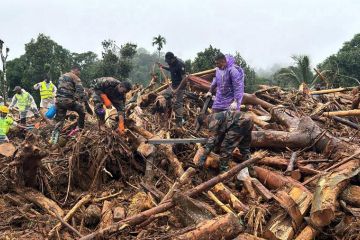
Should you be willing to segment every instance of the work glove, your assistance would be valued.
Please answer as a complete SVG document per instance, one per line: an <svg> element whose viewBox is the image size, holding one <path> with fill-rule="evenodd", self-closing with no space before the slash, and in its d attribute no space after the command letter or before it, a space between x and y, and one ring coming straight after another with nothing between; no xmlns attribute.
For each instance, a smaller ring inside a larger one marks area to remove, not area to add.
<svg viewBox="0 0 360 240"><path fill-rule="evenodd" d="M205 95L206 99L207 97L211 97L212 95L212 94L209 90Z"/></svg>
<svg viewBox="0 0 360 240"><path fill-rule="evenodd" d="M238 105L236 101L233 101L230 106L229 109L233 111L237 110L237 105Z"/></svg>

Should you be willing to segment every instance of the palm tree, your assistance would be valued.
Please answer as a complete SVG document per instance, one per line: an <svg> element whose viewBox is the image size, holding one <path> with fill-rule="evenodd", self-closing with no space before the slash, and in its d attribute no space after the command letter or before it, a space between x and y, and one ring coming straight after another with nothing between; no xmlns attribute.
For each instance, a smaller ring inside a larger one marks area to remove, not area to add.
<svg viewBox="0 0 360 240"><path fill-rule="evenodd" d="M157 45L157 48L159 57L159 61L160 61L160 57L161 51L163 47L166 43L166 39L162 36L159 33L159 35L153 38L152 46L153 44L153 46Z"/></svg>
<svg viewBox="0 0 360 240"><path fill-rule="evenodd" d="M280 81L286 81L294 84L298 86L299 86L303 83L307 84L311 84L313 80L314 76L310 66L310 61L308 56L304 55L295 55L297 56L292 56L293 61L294 59L295 65L293 66L288 66L290 67L280 69L275 75L275 78L279 80Z"/></svg>

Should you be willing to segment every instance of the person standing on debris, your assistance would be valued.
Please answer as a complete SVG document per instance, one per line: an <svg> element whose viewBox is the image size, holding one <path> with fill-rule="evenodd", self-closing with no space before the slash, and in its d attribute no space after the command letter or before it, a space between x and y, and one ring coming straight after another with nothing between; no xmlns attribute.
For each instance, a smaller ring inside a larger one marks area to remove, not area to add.
<svg viewBox="0 0 360 240"><path fill-rule="evenodd" d="M232 153L236 147L238 147L243 158L244 159L249 159L251 155L250 149L251 137L251 133L253 126L252 120L244 116L244 114L239 111L221 111L223 112L214 113L207 116L203 114L198 117L198 122L200 126L203 125L208 128L210 132L210 136L206 144L204 154L200 158L200 166L203 166L205 162L207 157L213 149L220 146L220 171L226 171L228 167L228 163L232 156Z"/></svg>
<svg viewBox="0 0 360 240"><path fill-rule="evenodd" d="M170 87L159 94L164 95L165 99L166 98L174 97L174 109L176 121L176 125L179 127L182 126L183 120L183 98L184 94L185 84L179 84L186 78L185 66L184 62L176 57L172 52L167 52L165 55L165 62L170 66L166 67L158 62L159 67L164 69L170 72L172 81Z"/></svg>
<svg viewBox="0 0 360 240"><path fill-rule="evenodd" d="M8 142L9 140L7 137L7 135L9 131L11 126L16 126L17 124L12 118L8 116L9 111L8 107L4 106L0 106L0 143L5 142L5 141Z"/></svg>
<svg viewBox="0 0 360 240"><path fill-rule="evenodd" d="M56 87L50 80L46 73L44 76L44 80L34 85L34 89L40 91L41 102L40 103L40 109L44 109L46 110L50 108L51 106L55 104L55 97L57 88Z"/></svg>
<svg viewBox="0 0 360 240"><path fill-rule="evenodd" d="M212 106L213 112L219 112L231 109L232 110L240 110L242 100L244 93L244 79L245 75L243 69L235 64L235 59L233 56L220 53L220 54L216 56L216 70L215 77L212 82L209 91L205 96L210 96L216 91L215 100Z"/></svg>
<svg viewBox="0 0 360 240"><path fill-rule="evenodd" d="M24 125L26 124L26 120L27 114L29 111L33 112L36 118L40 117L36 104L33 97L26 91L19 86L16 86L13 91L15 92L15 94L12 99L9 109L12 110L16 106L20 116L20 123Z"/></svg>
<svg viewBox="0 0 360 240"><path fill-rule="evenodd" d="M62 75L59 79L58 89L56 95L55 104L57 112L55 118L56 124L52 135L51 142L53 144L57 143L59 135L62 129L65 120L66 114L68 110L77 112L78 116L78 120L77 127L69 134L72 135L84 128L85 120L85 113L83 104L86 100L86 96L80 77L80 67L76 65L71 68L71 71Z"/></svg>
<svg viewBox="0 0 360 240"><path fill-rule="evenodd" d="M95 107L95 112L98 117L100 123L103 124L105 120L105 110L103 107L104 105L109 108L112 106L114 106L118 114L118 118L125 118L125 109L126 93L130 91L132 87L131 83L127 81L122 82L112 77L103 77L94 80L94 84L93 89L94 91L92 96Z"/></svg>

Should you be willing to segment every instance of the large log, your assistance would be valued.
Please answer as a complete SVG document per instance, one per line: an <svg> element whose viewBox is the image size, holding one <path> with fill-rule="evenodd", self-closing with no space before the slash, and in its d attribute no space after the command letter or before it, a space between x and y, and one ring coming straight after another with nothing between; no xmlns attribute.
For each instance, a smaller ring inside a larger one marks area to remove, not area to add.
<svg viewBox="0 0 360 240"><path fill-rule="evenodd" d="M352 185L350 185L341 193L340 198L346 202L346 203L350 204L355 207L360 207L360 186Z"/></svg>
<svg viewBox="0 0 360 240"><path fill-rule="evenodd" d="M118 231L127 225L132 226L139 224L143 222L151 216L168 210L174 206L174 202L168 201L155 207L135 215L127 218L107 228L99 230L81 238L81 240L88 240L103 237L101 236L113 234ZM244 168L249 166L257 162L267 154L266 152L261 152L254 154L252 158L241 163L233 167L232 169L209 180L186 192L185 195L192 197L203 192L208 190L214 186L218 183L229 179L233 177L237 174Z"/></svg>
<svg viewBox="0 0 360 240"><path fill-rule="evenodd" d="M294 186L287 193L277 194L276 198L280 204L286 211L287 213L280 212L280 213L274 215L271 219L264 234L265 239L270 239L289 240L293 238L295 234L303 220L304 215L310 206L312 198L312 194L303 190L303 188Z"/></svg>
<svg viewBox="0 0 360 240"><path fill-rule="evenodd" d="M345 188L348 184L351 178L357 175L360 171L360 162L359 158L354 160L346 163L337 168L334 172L329 173L321 177L318 182L315 191L310 214L310 217L313 224L318 227L323 227L329 225L335 217L336 205L338 196Z"/></svg>
<svg viewBox="0 0 360 240"><path fill-rule="evenodd" d="M319 232L319 231L316 230L312 227L308 225L307 225L300 233L295 239L296 240L311 240L315 239L315 238Z"/></svg>
<svg viewBox="0 0 360 240"><path fill-rule="evenodd" d="M233 213L228 213L228 214L221 216L215 218L210 220L205 221L197 225L195 229L189 232L183 234L174 238L174 239L179 240L208 240L227 239L231 239L240 233L244 229L237 217Z"/></svg>

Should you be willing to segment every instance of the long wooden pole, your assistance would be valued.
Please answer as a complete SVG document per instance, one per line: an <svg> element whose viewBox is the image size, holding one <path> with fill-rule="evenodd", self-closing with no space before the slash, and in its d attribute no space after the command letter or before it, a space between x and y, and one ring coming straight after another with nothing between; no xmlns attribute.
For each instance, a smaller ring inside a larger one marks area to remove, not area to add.
<svg viewBox="0 0 360 240"><path fill-rule="evenodd" d="M341 116L339 117L344 116L342 117L349 116L360 116L360 109L354 109L352 110L338 111L328 112L324 112L323 115L326 116Z"/></svg>
<svg viewBox="0 0 360 240"><path fill-rule="evenodd" d="M347 88L342 88L328 89L313 91L310 92L311 95L313 95L328 94L333 93L347 91L351 91L356 87L345 87Z"/></svg>

